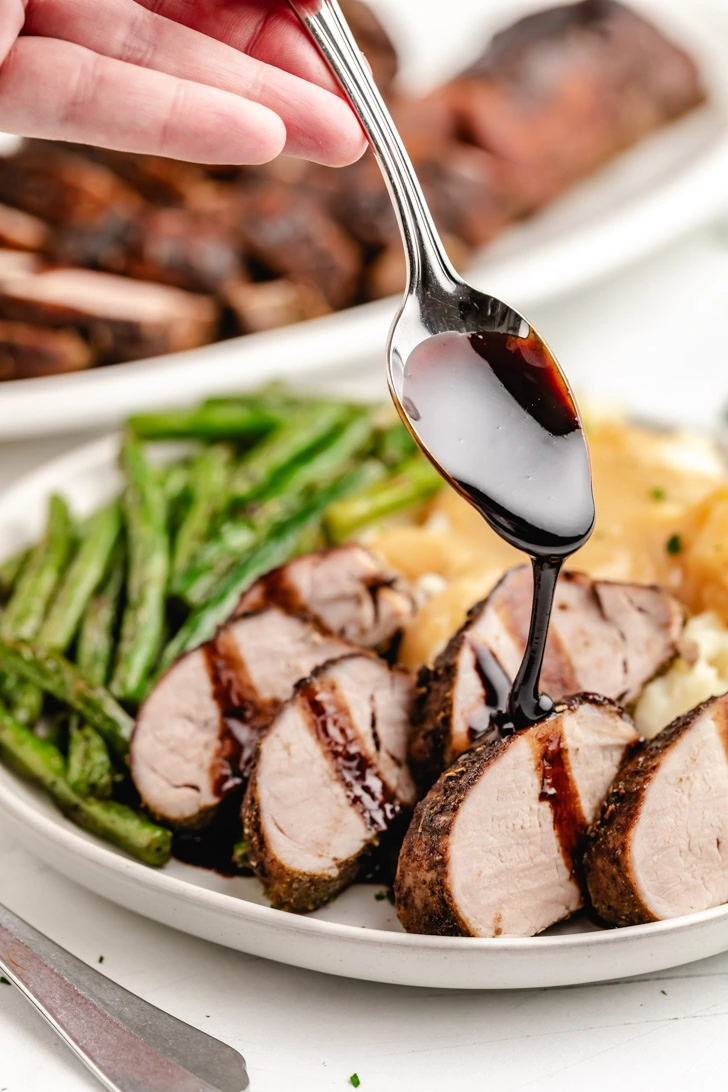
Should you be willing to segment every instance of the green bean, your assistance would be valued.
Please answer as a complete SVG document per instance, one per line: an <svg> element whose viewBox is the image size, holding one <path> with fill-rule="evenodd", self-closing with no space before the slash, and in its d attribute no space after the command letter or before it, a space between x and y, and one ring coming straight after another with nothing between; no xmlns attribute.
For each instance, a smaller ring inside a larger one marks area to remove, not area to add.
<svg viewBox="0 0 728 1092"><path fill-rule="evenodd" d="M380 429L375 441L375 454L387 467L394 468L417 452L418 448L416 442L402 423L398 421L393 425Z"/></svg>
<svg viewBox="0 0 728 1092"><path fill-rule="evenodd" d="M326 487L349 468L352 459L367 449L371 442L373 431L371 414L363 414L353 419L319 451L313 453L309 459L294 464L283 474L278 476L265 492L248 520L226 520L215 535L204 544L186 570L177 580L174 590L189 606L200 606L213 594L220 582L238 561L242 553L267 536L271 529L300 509L312 487Z"/></svg>
<svg viewBox="0 0 728 1092"><path fill-rule="evenodd" d="M119 536L121 525L120 507L117 501L95 513L89 522L85 535L62 580L58 591L37 636L38 642L46 647L65 651L73 639L88 603L107 571L112 553Z"/></svg>
<svg viewBox="0 0 728 1092"><path fill-rule="evenodd" d="M226 490L232 464L232 453L229 447L218 445L202 448L192 465L189 477L191 501L176 533L172 555L172 585L184 572L207 538L212 521L220 506L220 501Z"/></svg>
<svg viewBox="0 0 728 1092"><path fill-rule="evenodd" d="M47 608L60 579L72 545L72 522L66 503L60 496L52 495L49 502L47 528L43 539L33 548L13 591L11 598L0 620L0 637L9 638L30 639L36 636L43 622Z"/></svg>
<svg viewBox="0 0 728 1092"><path fill-rule="evenodd" d="M231 475L229 490L229 503L242 502L246 504L260 496L274 480L279 473L320 445L350 417L351 410L341 404L318 402L301 408L283 424L257 445L242 459Z"/></svg>
<svg viewBox="0 0 728 1092"><path fill-rule="evenodd" d="M354 470L343 475L326 489L322 490L298 511L279 526L232 569L227 574L213 596L203 605L191 612L174 638L167 646L160 661L160 670L167 669L181 653L203 643L211 637L220 623L230 616L236 606L243 591L262 574L283 563L295 555L302 535L310 535L311 527L317 525L323 513L332 502L378 477L383 471L380 463L366 462Z"/></svg>
<svg viewBox="0 0 728 1092"><path fill-rule="evenodd" d="M108 576L89 603L82 620L76 647L76 663L80 672L90 684L104 686L108 678L115 646L115 631L124 579L124 553L118 544L111 562ZM108 797L113 786L114 772L104 740L91 725L82 723L78 714L73 714L69 728L67 770L69 781L80 796Z"/></svg>
<svg viewBox="0 0 728 1092"><path fill-rule="evenodd" d="M27 777L43 786L63 813L74 822L88 831L111 842L148 865L163 866L171 856L171 832L158 826L124 805L108 800L85 799L77 794L68 783L63 756L53 744L36 736L32 731L16 722L5 707L0 706L0 750L7 761Z"/></svg>
<svg viewBox="0 0 728 1092"><path fill-rule="evenodd" d="M76 650L76 662L81 673L92 685L106 685L114 654L116 625L121 607L120 601L124 583L124 550L118 547L112 560L107 578L89 602L80 626Z"/></svg>
<svg viewBox="0 0 728 1092"><path fill-rule="evenodd" d="M13 590L15 584L31 552L28 547L15 553L0 563L0 598L5 599L9 598Z"/></svg>
<svg viewBox="0 0 728 1092"><path fill-rule="evenodd" d="M104 740L90 725L80 723L79 718L74 714L69 728L68 747L66 766L66 776L72 790L82 797L93 797L97 799L108 799L112 793L114 778L114 770Z"/></svg>
<svg viewBox="0 0 728 1092"><path fill-rule="evenodd" d="M60 653L21 641L12 642L0 640L0 666L14 674L19 675L77 712L98 731L112 751L120 758L125 759L134 722L108 691L87 681L73 664Z"/></svg>
<svg viewBox="0 0 728 1092"><path fill-rule="evenodd" d="M443 480L434 467L421 456L417 455L406 462L391 476L343 499L330 507L324 518L324 527L331 541L340 544L365 526L424 502L441 488Z"/></svg>
<svg viewBox="0 0 728 1092"><path fill-rule="evenodd" d="M71 519L66 503L62 498L54 495L49 499L47 525L45 535L33 549L15 586L12 596L0 621L0 637L29 639L35 637L43 624L47 608L60 581L72 546L73 534ZM23 724L32 725L38 721L42 710L42 693L26 682L6 676L2 680L1 692L11 704L14 716Z"/></svg>
<svg viewBox="0 0 728 1092"><path fill-rule="evenodd" d="M165 605L169 563L169 546L166 525L166 505L158 479L146 458L140 443L128 434L122 443L121 460L125 475L124 506L128 555L127 600L111 684L112 693L121 700L138 702L145 691L147 681L159 653L165 626Z"/></svg>
<svg viewBox="0 0 728 1092"><path fill-rule="evenodd" d="M253 403L249 404L235 403L227 405L216 405L151 414L139 415L130 418L129 425L138 438L153 441L178 439L255 441L280 423L280 415L267 409L262 405Z"/></svg>

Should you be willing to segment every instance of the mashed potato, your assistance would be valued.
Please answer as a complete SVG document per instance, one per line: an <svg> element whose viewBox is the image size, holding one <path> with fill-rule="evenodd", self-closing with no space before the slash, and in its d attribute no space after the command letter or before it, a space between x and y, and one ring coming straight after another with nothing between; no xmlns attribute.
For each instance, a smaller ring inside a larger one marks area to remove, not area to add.
<svg viewBox="0 0 728 1092"><path fill-rule="evenodd" d="M634 711L634 719L639 731L648 739L657 735L662 728L706 699L728 691L728 628L714 612L706 612L689 619L684 632L685 651L664 674L646 685Z"/></svg>

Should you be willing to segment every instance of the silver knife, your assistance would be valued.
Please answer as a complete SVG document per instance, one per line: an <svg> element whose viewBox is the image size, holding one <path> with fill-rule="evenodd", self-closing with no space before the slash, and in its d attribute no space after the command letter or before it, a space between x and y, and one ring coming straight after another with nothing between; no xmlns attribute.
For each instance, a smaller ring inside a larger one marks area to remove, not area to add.
<svg viewBox="0 0 728 1092"><path fill-rule="evenodd" d="M145 1002L67 952L0 904L0 969L19 988L66 1043L110 1092L246 1092L250 1087L244 1059L236 1050Z"/></svg>

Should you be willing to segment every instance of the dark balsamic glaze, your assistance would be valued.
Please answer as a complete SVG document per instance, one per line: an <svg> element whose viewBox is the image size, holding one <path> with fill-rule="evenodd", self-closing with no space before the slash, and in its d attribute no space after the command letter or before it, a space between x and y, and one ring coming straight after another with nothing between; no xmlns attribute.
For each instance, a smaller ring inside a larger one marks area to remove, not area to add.
<svg viewBox="0 0 728 1092"><path fill-rule="evenodd" d="M358 809L371 832L379 833L388 829L400 813L401 805L359 744L348 707L341 700L334 689L313 677L298 685L298 699L303 702L316 735L331 758L349 801Z"/></svg>
<svg viewBox="0 0 728 1092"><path fill-rule="evenodd" d="M264 729L275 714L279 704L261 698L252 682L232 635L223 630L203 648L216 702L220 710L222 725L221 737L224 749L216 782L216 791L223 797L246 780L250 770L257 743Z"/></svg>
<svg viewBox="0 0 728 1092"><path fill-rule="evenodd" d="M484 704L472 717L468 727L468 733L471 741L481 740L491 727L493 716L506 709L512 685L511 680L496 657L489 648L475 639L471 639L470 644L473 654L475 669L482 687Z"/></svg>
<svg viewBox="0 0 728 1092"><path fill-rule="evenodd" d="M531 556L534 572L534 595L529 637L524 659L508 698L506 713L497 723L504 736L533 724L551 710L552 702L539 693L539 683L556 581L563 561L589 538L595 518L588 451L576 406L560 369L540 338L524 322L525 333L440 334L422 343L408 359L404 373L402 400L411 427L436 465L502 538Z"/></svg>
<svg viewBox="0 0 728 1092"><path fill-rule="evenodd" d="M547 734L541 742L540 760L542 777L539 799L550 804L557 836L566 866L571 871L578 856L579 843L586 833L587 825L570 770L561 730L559 726L554 732Z"/></svg>
<svg viewBox="0 0 728 1092"><path fill-rule="evenodd" d="M240 817L242 794L240 790L231 792L219 805L211 822L200 830L178 831L173 834L173 854L179 860L192 865L206 868L226 877L243 876L252 876L252 870L246 866L237 863L234 858L235 848L242 835Z"/></svg>

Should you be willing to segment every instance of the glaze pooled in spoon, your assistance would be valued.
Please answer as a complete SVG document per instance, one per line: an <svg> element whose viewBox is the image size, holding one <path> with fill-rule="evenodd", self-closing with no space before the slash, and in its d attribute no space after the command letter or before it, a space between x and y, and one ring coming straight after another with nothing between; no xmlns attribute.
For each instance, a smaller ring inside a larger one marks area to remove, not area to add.
<svg viewBox="0 0 728 1092"><path fill-rule="evenodd" d="M413 433L457 490L477 509L500 536L532 557L534 566L534 599L529 642L508 703L508 723L500 725L502 731L524 728L548 712L552 703L539 693L539 679L555 585L562 562L588 540L595 519L588 448L574 400L559 367L540 338L524 322L525 336L496 332L469 334L447 333L433 336L418 346L406 362L401 399Z"/></svg>

